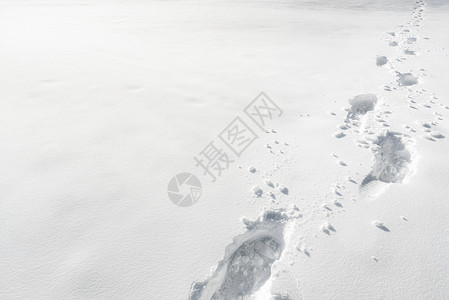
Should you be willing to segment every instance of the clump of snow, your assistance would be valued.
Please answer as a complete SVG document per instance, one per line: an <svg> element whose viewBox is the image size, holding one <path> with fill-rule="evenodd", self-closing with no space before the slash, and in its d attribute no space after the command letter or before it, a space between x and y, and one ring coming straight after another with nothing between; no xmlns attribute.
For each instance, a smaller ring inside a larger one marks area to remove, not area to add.
<svg viewBox="0 0 449 300"><path fill-rule="evenodd" d="M308 256L310 256L310 252L306 247L305 245L299 245L295 248L299 251L303 253Z"/></svg>
<svg viewBox="0 0 449 300"><path fill-rule="evenodd" d="M326 210L332 211L332 209L326 204L322 204L322 206L321 207Z"/></svg>
<svg viewBox="0 0 449 300"><path fill-rule="evenodd" d="M349 125L345 123L340 123L342 124L339 124L338 128L342 130L346 130L350 127L347 126Z"/></svg>
<svg viewBox="0 0 449 300"><path fill-rule="evenodd" d="M336 132L334 135L334 137L338 138L342 138L346 136L346 134L340 131L341 132Z"/></svg>
<svg viewBox="0 0 449 300"><path fill-rule="evenodd" d="M410 37L408 38L407 39L407 44L411 44L417 41L418 40L414 37Z"/></svg>
<svg viewBox="0 0 449 300"><path fill-rule="evenodd" d="M377 97L373 94L364 94L362 95L358 95L354 97L355 98L349 100L349 102L351 106L348 112L347 120L348 119L353 119L358 118L359 115L365 115L368 111L373 111L378 101Z"/></svg>
<svg viewBox="0 0 449 300"><path fill-rule="evenodd" d="M434 138L441 139L445 138L445 136L438 132L434 131L429 134Z"/></svg>
<svg viewBox="0 0 449 300"><path fill-rule="evenodd" d="M410 73L406 73L402 74L400 72L398 75L398 84L401 86L410 86L414 85L418 83L418 78L414 76Z"/></svg>
<svg viewBox="0 0 449 300"><path fill-rule="evenodd" d="M416 55L416 52L411 50L406 49L406 50L403 51L404 54L411 55Z"/></svg>
<svg viewBox="0 0 449 300"><path fill-rule="evenodd" d="M328 222L323 223L320 227L320 230L329 235L330 235L330 231L336 232L334 231L336 231L334 227Z"/></svg>
<svg viewBox="0 0 449 300"><path fill-rule="evenodd" d="M263 194L263 190L258 186L254 186L252 189L253 194L258 197L261 197Z"/></svg>
<svg viewBox="0 0 449 300"><path fill-rule="evenodd" d="M394 47L398 46L398 43L395 41L393 41L389 43L389 46Z"/></svg>
<svg viewBox="0 0 449 300"><path fill-rule="evenodd" d="M388 61L387 57L385 56L377 56L376 60L376 64L377 66L381 66L385 65Z"/></svg>
<svg viewBox="0 0 449 300"><path fill-rule="evenodd" d="M339 201L338 199L337 199L333 201L334 205L338 207L342 208L343 206Z"/></svg>
<svg viewBox="0 0 449 300"><path fill-rule="evenodd" d="M286 295L278 293L276 293L272 295L272 300L291 300L291 299L288 294ZM243 300L243 298L241 299Z"/></svg>
<svg viewBox="0 0 449 300"><path fill-rule="evenodd" d="M381 222L377 220L374 220L373 222L373 226L374 224L376 227L380 227L385 225Z"/></svg>
<svg viewBox="0 0 449 300"><path fill-rule="evenodd" d="M257 169L256 168L251 166L252 167L249 167L248 171L252 173L256 173L257 171Z"/></svg>
<svg viewBox="0 0 449 300"><path fill-rule="evenodd" d="M279 187L279 191L284 194L287 195L288 195L289 191L287 187L283 185L282 185L280 186Z"/></svg>
<svg viewBox="0 0 449 300"><path fill-rule="evenodd" d="M378 220L375 220L371 223L375 226L380 229L384 231L390 231L384 224L384 223Z"/></svg>
<svg viewBox="0 0 449 300"><path fill-rule="evenodd" d="M267 179L264 181L266 185L272 188L276 187L275 186L273 182L272 183L271 179Z"/></svg>

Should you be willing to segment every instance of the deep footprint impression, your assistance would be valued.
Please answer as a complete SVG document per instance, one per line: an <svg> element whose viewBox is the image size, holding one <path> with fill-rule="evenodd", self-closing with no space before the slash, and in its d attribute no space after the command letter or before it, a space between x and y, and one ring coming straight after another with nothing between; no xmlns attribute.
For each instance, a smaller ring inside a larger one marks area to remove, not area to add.
<svg viewBox="0 0 449 300"><path fill-rule="evenodd" d="M374 147L375 161L372 170L365 178L361 184L361 188L374 181L380 181L386 183L402 183L403 181L409 173L411 168L412 156L411 152L408 149L404 137L401 133L393 132L386 132L386 134L376 137L378 138L374 141L375 149Z"/></svg>
<svg viewBox="0 0 449 300"><path fill-rule="evenodd" d="M246 232L234 238L232 243L226 247L224 258L220 261L212 276L208 280L193 283L190 294L189 300L230 299L240 299L242 297L251 295L263 286L267 280L271 277L271 267L274 262L279 259L284 249L284 227L289 218L287 214L283 211L274 211L266 212L255 221L244 220L247 230Z"/></svg>

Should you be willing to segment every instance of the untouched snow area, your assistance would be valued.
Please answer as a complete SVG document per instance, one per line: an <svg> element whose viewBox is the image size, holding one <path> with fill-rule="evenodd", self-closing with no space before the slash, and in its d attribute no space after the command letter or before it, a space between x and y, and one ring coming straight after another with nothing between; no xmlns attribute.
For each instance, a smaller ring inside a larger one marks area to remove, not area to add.
<svg viewBox="0 0 449 300"><path fill-rule="evenodd" d="M449 299L449 1L437 0L370 0L158 1L128 0L120 1L0 0L0 177L0 299L292 299ZM222 169L211 169L215 179L202 169L200 158L212 144L220 149ZM230 129L246 125L250 138L239 142L239 149L229 150ZM253 100L269 104L261 107L267 122L261 125L251 112Z"/></svg>

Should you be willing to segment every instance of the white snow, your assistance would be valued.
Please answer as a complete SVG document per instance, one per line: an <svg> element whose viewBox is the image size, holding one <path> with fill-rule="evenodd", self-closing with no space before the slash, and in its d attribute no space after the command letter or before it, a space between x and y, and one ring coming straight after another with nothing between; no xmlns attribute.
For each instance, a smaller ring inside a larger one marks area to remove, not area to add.
<svg viewBox="0 0 449 300"><path fill-rule="evenodd" d="M0 178L0 299L8 299L348 299L449 299L449 225L449 84L449 2L442 0L243 1L71 0L5 0L0 2ZM238 117L258 136L239 156L230 150L218 135ZM243 111L262 91L282 109L282 114L273 113L270 123L260 127ZM214 182L193 157L203 157L211 141L231 158ZM181 186L175 194L200 195L199 201L183 207L171 202L167 189L172 179ZM197 176L202 187L180 184L175 175L185 172Z"/></svg>

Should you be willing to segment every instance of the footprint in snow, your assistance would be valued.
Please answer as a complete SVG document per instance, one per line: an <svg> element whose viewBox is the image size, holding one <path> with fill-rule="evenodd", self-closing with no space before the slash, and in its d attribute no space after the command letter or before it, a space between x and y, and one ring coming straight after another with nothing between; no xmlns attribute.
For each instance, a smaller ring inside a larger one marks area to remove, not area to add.
<svg viewBox="0 0 449 300"><path fill-rule="evenodd" d="M288 214L283 210L265 212L255 221L244 220L247 231L244 233L234 238L232 243L226 247L223 259L219 262L217 267L211 277L205 281L193 283L190 291L189 300L215 300L240 299L249 297L262 287L271 276L271 268L274 262L279 259L285 247L284 234L284 228L289 219Z"/></svg>
<svg viewBox="0 0 449 300"><path fill-rule="evenodd" d="M374 142L375 148L375 161L371 171L362 182L361 186L363 187L373 181L379 181L387 183L401 183L410 171L410 166L412 159L412 155L407 148L406 143L402 134L394 132L388 132L384 135L378 136Z"/></svg>
<svg viewBox="0 0 449 300"><path fill-rule="evenodd" d="M372 149L374 153L374 163L371 172L365 177L360 186L360 191L363 197L368 195L375 197L382 192L387 186L384 184L395 183L402 183L412 171L412 163L415 157L415 153L412 149L412 142L407 137L400 133L387 131L385 134L378 136L376 140L373 142L374 146Z"/></svg>

